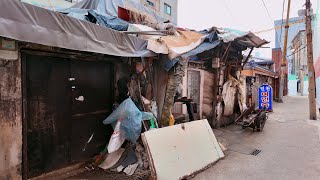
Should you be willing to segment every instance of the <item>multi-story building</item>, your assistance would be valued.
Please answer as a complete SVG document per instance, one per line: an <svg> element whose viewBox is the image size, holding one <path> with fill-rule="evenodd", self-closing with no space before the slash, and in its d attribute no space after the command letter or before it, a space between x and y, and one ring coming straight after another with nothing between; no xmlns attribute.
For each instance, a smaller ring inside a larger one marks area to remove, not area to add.
<svg viewBox="0 0 320 180"><path fill-rule="evenodd" d="M170 20L171 23L177 24L177 0L137 0L135 1L139 1L151 10L155 12L157 14L165 19Z"/></svg>
<svg viewBox="0 0 320 180"><path fill-rule="evenodd" d="M292 59L292 63L291 74L293 74L299 76L300 74L299 70L300 71L302 69L306 70L307 64L307 54L306 39L306 35L305 30L300 30L293 39L291 43L291 49L292 55L291 53Z"/></svg>
<svg viewBox="0 0 320 180"><path fill-rule="evenodd" d="M290 72L291 80L289 81L290 85L289 85L293 94L291 95L295 95L298 91L302 96L308 94L308 87L307 68L308 70L307 61L307 49L306 34L305 30L300 30L294 37L292 41L290 46L291 48L291 59L291 68Z"/></svg>
<svg viewBox="0 0 320 180"><path fill-rule="evenodd" d="M295 92L296 94L297 87L297 83L298 79L293 75L292 76L293 67L295 67L294 60L294 56L290 54L292 53L291 49L290 44L299 32L305 30L305 10L299 10L298 13L298 17L294 17L289 19L288 39L287 43L288 45L287 52L285 77L286 77L284 86L284 90L283 94L285 95L289 93L290 91L289 95L295 95L291 93ZM281 71L280 67L281 67L282 56L283 50L283 45L285 34L285 27L286 21L285 19L281 19L279 20L274 21L275 33L275 48L272 49L272 59L276 61L275 62L276 71L279 75Z"/></svg>
<svg viewBox="0 0 320 180"><path fill-rule="evenodd" d="M298 17L294 17L289 19L288 39L287 43L290 43L299 31L304 30L305 30L305 17L304 10L299 10L298 13ZM275 31L275 48L281 48L282 51L283 49L283 44L285 33L285 27L286 21L285 19L282 19L274 21ZM290 50L289 48L286 50Z"/></svg>
<svg viewBox="0 0 320 180"><path fill-rule="evenodd" d="M130 0L139 3L143 5L154 12L158 15L171 22L176 25L177 23L177 0ZM23 2L31 4L48 9L54 10L59 9L67 8L81 1L82 0L20 0ZM94 1L100 1L98 0L91 0ZM107 1L105 0L99 0L102 1Z"/></svg>

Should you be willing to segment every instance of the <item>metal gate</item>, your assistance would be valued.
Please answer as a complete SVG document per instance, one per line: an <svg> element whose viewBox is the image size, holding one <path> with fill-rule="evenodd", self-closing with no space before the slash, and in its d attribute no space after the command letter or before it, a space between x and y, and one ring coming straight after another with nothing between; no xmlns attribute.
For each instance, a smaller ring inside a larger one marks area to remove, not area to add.
<svg viewBox="0 0 320 180"><path fill-rule="evenodd" d="M27 164L28 171L27 178L34 177L47 172L78 162L85 160L97 153L105 146L109 132L111 133L102 122L111 111L113 99L113 67L110 63L99 61L94 61L74 60L58 57L53 57L42 55L34 55L30 53L23 53L22 57L25 68L25 76L24 88L26 88L26 93L24 96L26 100L26 119L24 119L25 126L27 145L26 149L27 153ZM93 138L86 148L85 144L93 134Z"/></svg>

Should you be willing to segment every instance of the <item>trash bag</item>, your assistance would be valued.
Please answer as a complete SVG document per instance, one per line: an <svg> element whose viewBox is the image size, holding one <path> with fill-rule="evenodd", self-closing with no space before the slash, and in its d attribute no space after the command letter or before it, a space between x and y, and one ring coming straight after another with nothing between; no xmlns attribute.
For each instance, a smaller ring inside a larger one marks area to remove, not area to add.
<svg viewBox="0 0 320 180"><path fill-rule="evenodd" d="M120 131L123 131L123 135L124 134L126 139L131 141L132 142L136 142L141 134L142 120L148 120L153 118L153 114L146 112L141 112L134 103L131 98L128 98L122 102L117 109L108 116L103 122L105 124L110 124L113 126L114 130L119 119L121 119Z"/></svg>
<svg viewBox="0 0 320 180"><path fill-rule="evenodd" d="M119 118L114 129L114 131L109 141L108 146L108 152L111 153L117 151L122 145L125 141L126 137L125 139L125 133L123 130L122 132L120 128L122 121L122 120L123 119Z"/></svg>

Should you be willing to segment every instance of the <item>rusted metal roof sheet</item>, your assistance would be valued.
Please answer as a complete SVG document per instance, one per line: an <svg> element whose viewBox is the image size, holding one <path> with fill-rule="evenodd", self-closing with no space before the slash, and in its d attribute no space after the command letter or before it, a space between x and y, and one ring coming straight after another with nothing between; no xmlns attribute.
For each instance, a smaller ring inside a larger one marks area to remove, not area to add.
<svg viewBox="0 0 320 180"><path fill-rule="evenodd" d="M240 44L249 47L255 47L257 48L269 43L269 42L263 39L262 39L251 32L246 32L228 28L219 28L217 29L219 38L220 38L225 42L236 41Z"/></svg>

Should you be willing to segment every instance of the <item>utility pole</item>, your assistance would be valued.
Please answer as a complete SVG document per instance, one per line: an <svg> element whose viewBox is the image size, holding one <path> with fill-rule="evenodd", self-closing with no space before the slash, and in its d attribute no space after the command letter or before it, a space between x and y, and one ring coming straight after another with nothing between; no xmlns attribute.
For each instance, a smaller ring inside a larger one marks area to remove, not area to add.
<svg viewBox="0 0 320 180"><path fill-rule="evenodd" d="M289 22L289 18L290 8L291 0L288 0L287 16L286 18L285 33L284 42L282 58L281 67L280 85L279 100L279 102L283 102L283 96L284 86L285 72L286 62L287 46L288 36Z"/></svg>
<svg viewBox="0 0 320 180"><path fill-rule="evenodd" d="M308 68L309 88L309 96L308 94L309 100L309 110L310 120L316 120L317 118L316 106L315 95L315 73L313 61L313 53L312 34L312 29L311 25L312 15L310 9L311 9L311 5L310 0L306 0L306 9L305 13L306 17L306 22L307 42L307 50L308 64Z"/></svg>

